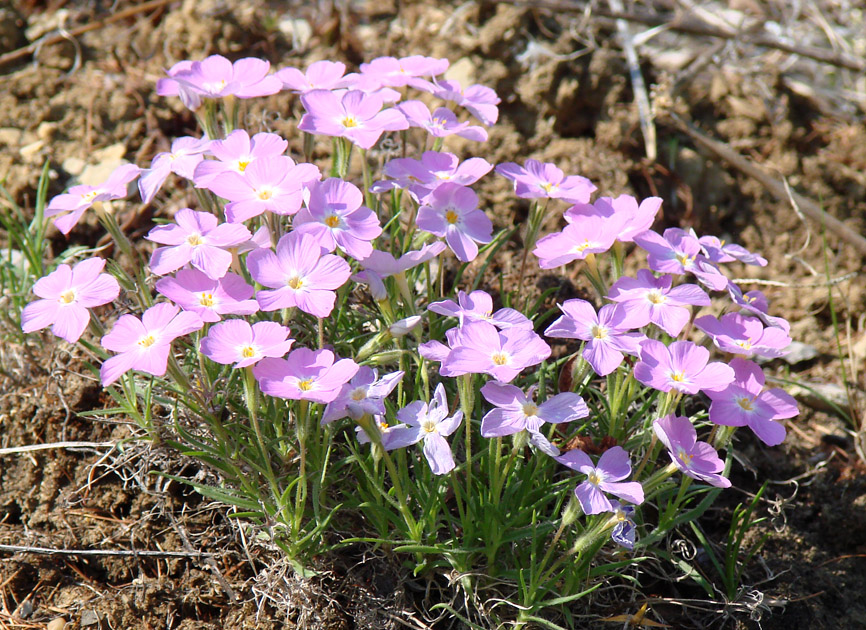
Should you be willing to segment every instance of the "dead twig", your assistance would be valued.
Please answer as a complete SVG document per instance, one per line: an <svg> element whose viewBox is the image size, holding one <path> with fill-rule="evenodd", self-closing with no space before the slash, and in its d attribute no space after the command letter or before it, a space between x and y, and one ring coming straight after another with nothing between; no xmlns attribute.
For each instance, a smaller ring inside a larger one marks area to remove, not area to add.
<svg viewBox="0 0 866 630"><path fill-rule="evenodd" d="M113 448L116 446L116 442L59 442L51 443L4 448L0 449L0 456L25 453L44 450L83 448L90 449Z"/></svg>
<svg viewBox="0 0 866 630"><path fill-rule="evenodd" d="M58 549L32 546L0 544L0 552L15 553L24 553L40 555L53 555L87 557L111 557L176 558L211 559L215 557L214 553L194 551L153 551L145 550L141 551L133 550L92 550Z"/></svg>
<svg viewBox="0 0 866 630"><path fill-rule="evenodd" d="M41 48L65 40L69 40L88 32L100 29L107 25L153 9L160 8L174 0L151 0L142 4L125 9L103 19L99 19L68 31L64 29L55 34L44 37L22 48L0 55L0 66L4 65L23 57L33 54Z"/></svg>
<svg viewBox="0 0 866 630"><path fill-rule="evenodd" d="M737 153L726 144L709 137L695 126L672 112L667 113L679 130L687 135L699 145L715 154L745 174L757 180L778 200L794 200L802 213L810 219L824 226L837 236L851 245L862 255L866 256L866 239L848 226L826 212L810 199L787 189L783 182L769 174L746 158Z"/></svg>

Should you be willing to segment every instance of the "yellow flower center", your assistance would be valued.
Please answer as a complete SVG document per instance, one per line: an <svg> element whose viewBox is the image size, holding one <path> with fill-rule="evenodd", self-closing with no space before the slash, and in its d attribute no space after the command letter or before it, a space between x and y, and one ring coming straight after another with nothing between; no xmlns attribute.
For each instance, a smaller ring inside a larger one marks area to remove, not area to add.
<svg viewBox="0 0 866 630"><path fill-rule="evenodd" d="M549 182L544 182L546 183L541 184L541 188L542 188L548 193L549 193L557 188L557 185Z"/></svg>
<svg viewBox="0 0 866 630"><path fill-rule="evenodd" d="M663 304L666 300L666 296L662 295L658 290L651 290L647 295L647 299L653 304Z"/></svg>
<svg viewBox="0 0 866 630"><path fill-rule="evenodd" d="M605 326L599 325L594 325L591 330L592 336L596 339L605 339L608 335L608 330Z"/></svg>
<svg viewBox="0 0 866 630"><path fill-rule="evenodd" d="M98 194L98 190L93 190L86 193L82 193L81 195L82 199L86 200L87 201L92 201Z"/></svg>
<svg viewBox="0 0 866 630"><path fill-rule="evenodd" d="M365 388L357 388L351 392L351 397L353 401L359 402L367 398L367 394Z"/></svg>
<svg viewBox="0 0 866 630"><path fill-rule="evenodd" d="M302 391L310 391L313 387L313 378L309 378L298 382L298 388Z"/></svg>
<svg viewBox="0 0 866 630"><path fill-rule="evenodd" d="M155 337L151 334L149 334L138 341L138 345L144 348L147 348L153 345L156 341Z"/></svg>
<svg viewBox="0 0 866 630"><path fill-rule="evenodd" d="M268 188L269 189L264 189L259 191L258 194L258 198L261 200L269 200L273 195L273 190Z"/></svg>
<svg viewBox="0 0 866 630"><path fill-rule="evenodd" d="M505 365L509 362L507 354L500 352L492 354L492 359L495 365Z"/></svg>
<svg viewBox="0 0 866 630"><path fill-rule="evenodd" d="M672 372L670 375L671 380L675 382L684 382L685 380L685 376L684 372L680 371L678 372Z"/></svg>
<svg viewBox="0 0 866 630"><path fill-rule="evenodd" d="M253 358L256 354L256 349L252 346L248 345L243 348L240 355L244 358Z"/></svg>
<svg viewBox="0 0 866 630"><path fill-rule="evenodd" d="M250 163L250 161L248 160L242 160L238 162L238 169L240 172L244 172L247 167Z"/></svg>
<svg viewBox="0 0 866 630"><path fill-rule="evenodd" d="M425 419L421 424L422 430L427 433L433 433L437 432L436 424L433 420Z"/></svg>
<svg viewBox="0 0 866 630"><path fill-rule="evenodd" d="M459 220L459 216L453 209L449 209L445 214L446 221L450 224L456 224Z"/></svg>
<svg viewBox="0 0 866 630"><path fill-rule="evenodd" d="M687 267L691 266L694 262L695 258L694 256L688 256L685 254L679 254L676 258L680 263L683 267Z"/></svg>
<svg viewBox="0 0 866 630"><path fill-rule="evenodd" d="M358 123L354 117L350 116L345 116L342 121L343 126L347 128L353 128L358 126Z"/></svg>
<svg viewBox="0 0 866 630"><path fill-rule="evenodd" d="M677 456L684 465L688 467L690 464L694 456L687 453L682 449L679 449Z"/></svg>
<svg viewBox="0 0 866 630"><path fill-rule="evenodd" d="M324 222L328 227L333 228L337 228L340 224L340 218L336 215L330 215L325 218Z"/></svg>
<svg viewBox="0 0 866 630"><path fill-rule="evenodd" d="M602 481L601 476L596 472L594 471L588 475L588 479L589 483L597 487Z"/></svg>
<svg viewBox="0 0 866 630"><path fill-rule="evenodd" d="M536 416L538 412L538 408L536 404L530 402L523 404L523 412L525 416L529 417Z"/></svg>
<svg viewBox="0 0 866 630"><path fill-rule="evenodd" d="M200 296L199 301L202 306L210 308L214 305L214 297L212 293L203 292Z"/></svg>
<svg viewBox="0 0 866 630"><path fill-rule="evenodd" d="M572 250L575 253L581 253L592 246L588 239L585 239L584 243L580 244L574 246Z"/></svg>
<svg viewBox="0 0 866 630"><path fill-rule="evenodd" d="M737 345L746 350L747 350L751 349L752 345L750 341L748 340L742 340L744 341L740 341L736 342Z"/></svg>
<svg viewBox="0 0 866 630"><path fill-rule="evenodd" d="M291 288L295 290L299 290L303 286L304 282L302 278L298 276L296 276L288 280L287 285Z"/></svg>
<svg viewBox="0 0 866 630"><path fill-rule="evenodd" d="M745 397L737 398L737 403L743 410L751 412L754 408L753 400Z"/></svg>
<svg viewBox="0 0 866 630"><path fill-rule="evenodd" d="M59 301L65 304L72 303L75 299L75 293L73 289L69 289L62 293L59 298Z"/></svg>

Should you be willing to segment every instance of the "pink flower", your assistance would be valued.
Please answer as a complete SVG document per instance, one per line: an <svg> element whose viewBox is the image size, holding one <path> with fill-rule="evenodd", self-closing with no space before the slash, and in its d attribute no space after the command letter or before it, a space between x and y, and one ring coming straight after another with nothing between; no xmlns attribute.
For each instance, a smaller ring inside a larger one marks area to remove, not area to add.
<svg viewBox="0 0 866 630"><path fill-rule="evenodd" d="M614 511L612 503L603 493L608 492L635 504L641 504L645 498L641 483L634 482L624 482L620 481L631 475L631 466L627 452L621 446L614 446L602 454L597 465L593 465L589 455L578 449L571 450L555 459L564 465L587 475L587 480L576 487L575 494L585 514L589 515Z"/></svg>
<svg viewBox="0 0 866 630"><path fill-rule="evenodd" d="M694 394L702 390L707 392L723 389L734 380L734 372L729 366L719 362L708 363L710 354L707 349L687 341L673 342L669 347L660 341L647 339L641 343L640 361L634 366L634 375L637 380L645 385L664 392L674 389L689 394Z"/></svg>
<svg viewBox="0 0 866 630"><path fill-rule="evenodd" d="M232 255L226 248L235 247L251 238L251 234L245 226L228 224L217 225L219 219L210 213L194 211L184 207L175 214L175 224L156 226L147 234L146 239L169 246L157 248L153 253L150 262L151 271L157 275L164 275L180 268L189 263L213 279L218 279L225 275L232 262Z"/></svg>
<svg viewBox="0 0 866 630"><path fill-rule="evenodd" d="M156 376L163 376L166 371L171 342L176 338L200 329L204 323L197 314L189 312L179 312L179 307L166 303L160 303L146 310L143 314L141 320L130 314L123 315L117 322L111 332L102 338L102 346L109 350L119 353L105 361L100 370L100 375L103 385L110 385L131 368Z"/></svg>
<svg viewBox="0 0 866 630"><path fill-rule="evenodd" d="M622 225L615 239L621 242L633 242L634 237L651 228L654 222L662 203L662 199L658 197L651 197L643 200L639 206L635 197L628 195L621 195L615 199L608 197L601 197L592 204L582 203L577 203L563 214L566 221L571 222L578 216L585 215L595 215L605 217L611 217L615 215L622 220Z"/></svg>
<svg viewBox="0 0 866 630"><path fill-rule="evenodd" d="M299 130L311 133L346 138L363 149L368 149L375 145L384 131L390 131L407 129L409 125L402 113L395 109L382 109L383 99L375 94L366 94L357 90L350 90L341 95L325 90L314 90L301 96L302 103L307 111L298 125Z"/></svg>
<svg viewBox="0 0 866 630"><path fill-rule="evenodd" d="M489 243L492 239L492 223L483 211L478 208L478 198L474 191L469 188L446 182L435 189L426 200L427 204L419 208L416 223L418 228L444 238L459 260L466 262L474 260L478 252L477 243Z"/></svg>
<svg viewBox="0 0 866 630"><path fill-rule="evenodd" d="M90 258L77 263L74 268L64 264L59 266L53 272L37 281L33 288L34 293L42 299L29 303L23 310L21 316L22 330L28 333L51 326L53 334L71 343L75 342L80 338L90 321L90 314L87 309L109 303L118 297L120 288L115 278L107 273L101 273L106 261L100 258Z"/></svg>
<svg viewBox="0 0 866 630"><path fill-rule="evenodd" d="M737 313L727 313L720 320L710 315L697 318L694 323L696 327L703 331L712 338L717 347L726 352L747 356L759 356L771 358L779 357L785 355L785 349L791 342L791 338L783 329L776 327L765 327L757 317L747 317Z"/></svg>
<svg viewBox="0 0 866 630"><path fill-rule="evenodd" d="M274 358L265 358L252 369L263 393L274 397L323 403L329 403L336 399L343 387L355 374L360 367L351 359L342 359L335 361L335 355L329 350L311 350L304 348L299 348L292 351L286 359Z"/></svg>
<svg viewBox="0 0 866 630"><path fill-rule="evenodd" d="M515 193L520 198L545 198L560 199L574 203L588 203L592 192L597 188L588 179L580 176L571 176L565 177L562 171L552 163L545 163L532 159L527 159L524 168L513 162L499 164L496 168L497 173L513 181Z"/></svg>
<svg viewBox="0 0 866 630"><path fill-rule="evenodd" d="M335 291L349 279L351 272L349 264L340 257L324 253L316 237L302 232L291 232L282 237L277 245L276 253L268 249L258 249L248 255L247 264L252 277L261 284L275 290L258 292L257 300L262 310L271 311L295 306L317 317L327 317L333 308L336 297Z"/></svg>
<svg viewBox="0 0 866 630"><path fill-rule="evenodd" d="M192 180L196 167L203 159L202 153L207 150L211 142L208 138L181 137L174 140L171 146L171 151L157 154L152 160L150 169L142 170L138 185L141 196L144 203L150 203L172 172L188 180Z"/></svg>
<svg viewBox="0 0 866 630"><path fill-rule="evenodd" d="M672 415L653 421L653 429L655 434L668 450L671 460L681 472L693 478L721 488L731 487L731 482L720 474L724 469L724 464L719 457L715 449L706 442L698 442L696 430L688 418Z"/></svg>
<svg viewBox="0 0 866 630"><path fill-rule="evenodd" d="M349 82L344 78L346 67L342 62L335 62L324 60L312 63L304 74L298 68L288 67L275 72L275 76L281 80L284 89L303 94L317 89L330 90L349 87Z"/></svg>
<svg viewBox="0 0 866 630"><path fill-rule="evenodd" d="M609 289L608 298L626 307L627 319L626 324L633 328L640 328L652 322L674 337L680 333L691 317L690 310L686 307L692 305L707 306L711 304L709 296L697 285L689 284L681 284L671 288L672 276L666 274L656 279L649 270L641 269L637 271L637 279L623 276Z"/></svg>
<svg viewBox="0 0 866 630"><path fill-rule="evenodd" d="M533 254L539 258L539 266L543 269L552 269L576 260L585 259L588 254L602 253L608 251L613 245L622 226L623 217L616 215L608 218L595 215L577 216L576 218L560 232L547 235L537 241Z"/></svg>
<svg viewBox="0 0 866 630"><path fill-rule="evenodd" d="M227 172L208 181L207 186L214 193L230 201L226 206L226 218L231 223L240 223L268 211L280 215L293 215L301 209L304 188L309 186L321 176L318 168L311 164L295 164L293 160L285 155L258 158L247 165L242 174L234 172Z"/></svg>
<svg viewBox="0 0 866 630"><path fill-rule="evenodd" d="M195 186L209 188L208 184L225 173L232 172L243 174L248 166L258 158L276 157L284 154L288 146L288 142L276 134L268 133L258 133L251 139L246 131L240 129L232 132L225 138L221 140L215 140L210 143L208 150L217 160L200 160L194 171Z"/></svg>
<svg viewBox="0 0 866 630"><path fill-rule="evenodd" d="M703 251L709 260L716 263L724 263L736 261L751 265L760 266L765 266L768 264L766 259L759 255L750 252L738 244L728 243L714 236L704 236L699 239Z"/></svg>
<svg viewBox="0 0 866 630"><path fill-rule="evenodd" d="M453 102L465 108L487 127L495 124L498 118L498 105L501 101L493 89L478 84L462 89L458 80L442 80L435 83L422 83L415 87L431 92L436 97Z"/></svg>
<svg viewBox="0 0 866 630"><path fill-rule="evenodd" d="M663 237L650 229L633 237L634 242L648 253L647 263L655 271L666 273L679 274L691 273L697 277L699 281L714 290L721 291L727 288L728 280L710 261L703 256L698 239L679 228L669 228L664 231Z"/></svg>
<svg viewBox="0 0 866 630"><path fill-rule="evenodd" d="M365 366L361 366L356 374L348 383L344 384L338 396L328 404L322 415L321 424L326 424L345 417L350 417L356 420L360 419L366 414L374 417L380 425L383 421L386 411L383 400L393 391L404 375L404 371L398 371L385 375L380 380L376 369Z"/></svg>
<svg viewBox="0 0 866 630"><path fill-rule="evenodd" d="M140 168L133 164L124 164L115 169L106 182L98 186L79 185L71 187L68 192L54 197L45 209L44 217L48 218L57 215L64 214L54 220L54 224L62 234L68 234L79 221L84 212L96 202L125 198L128 193L128 183L140 175Z"/></svg>
<svg viewBox="0 0 866 630"><path fill-rule="evenodd" d="M458 294L458 302L447 300L431 303L427 309L443 316L458 317L460 326L469 321L486 321L493 324L500 329L515 327L533 329L532 322L524 315L515 309L507 308L500 309L493 314L493 302L491 296L482 290L474 291L468 294L461 290Z"/></svg>
<svg viewBox="0 0 866 630"><path fill-rule="evenodd" d="M240 319L232 319L217 324L210 329L200 345L202 354L215 362L222 364L233 364L235 369L248 367L267 357L282 357L288 353L295 339L289 339L290 329L275 322L263 321L250 325L247 321Z"/></svg>
<svg viewBox="0 0 866 630"><path fill-rule="evenodd" d="M421 161L410 158L396 158L386 163L383 171L385 175L395 179L378 181L370 188L370 192L379 193L396 188L407 189L418 203L425 204L430 193L443 183L451 183L466 186L471 186L494 167L482 158L470 158L461 163L455 154L428 151L423 153Z"/></svg>
<svg viewBox="0 0 866 630"><path fill-rule="evenodd" d="M409 269L428 261L438 256L446 247L444 243L438 241L423 245L420 250L407 252L397 259L391 253L375 250L367 257L360 261L365 270L351 277L354 281L368 284L375 299L379 300L387 298L387 293L384 283L384 279L390 276L399 276Z"/></svg>
<svg viewBox="0 0 866 630"><path fill-rule="evenodd" d="M510 328L500 331L493 325L485 321L469 321L462 326L456 339L452 342L450 351L442 362L440 373L447 376L453 376L470 373L486 373L503 382L510 382L525 368L540 363L550 356L551 348L532 329L518 328Z"/></svg>
<svg viewBox="0 0 866 630"><path fill-rule="evenodd" d="M415 55L398 59L393 57L381 57L374 59L370 62L361 64L361 77L380 86L395 87L402 87L408 85L421 89L425 88L429 84L425 81L419 81L418 77L428 77L445 73L449 66L449 60Z"/></svg>
<svg viewBox="0 0 866 630"><path fill-rule="evenodd" d="M212 55L202 61L184 62L177 64L168 72L169 78L160 79L157 83L157 94L162 95L178 95L190 109L197 109L201 98L223 98L229 96L241 98L250 98L275 94L282 89L282 83L276 76L268 76L270 65L268 61L255 58L245 58L232 62L219 55Z"/></svg>
<svg viewBox="0 0 866 630"><path fill-rule="evenodd" d="M293 224L297 230L315 235L322 246L331 251L338 247L357 260L366 259L373 251L371 241L379 236L382 232L378 219L373 211L363 206L363 194L355 185L338 178L330 178L322 182L316 182L310 189L310 194L306 209L302 209L295 218Z"/></svg>
<svg viewBox="0 0 866 630"><path fill-rule="evenodd" d="M488 133L482 127L472 126L467 122L459 123L454 113L446 108L437 108L432 114L422 102L414 100L410 100L397 105L397 109L403 113L410 126L422 128L426 130L431 137L442 138L451 135L457 135L466 139L476 141L487 141Z"/></svg>
<svg viewBox="0 0 866 630"><path fill-rule="evenodd" d="M221 315L229 314L246 315L259 311L257 300L251 299L254 293L253 287L247 284L241 276L230 272L216 281L197 269L185 269L177 272L176 277L165 277L156 282L156 290L186 311L197 313L206 322L217 322L221 320Z"/></svg>

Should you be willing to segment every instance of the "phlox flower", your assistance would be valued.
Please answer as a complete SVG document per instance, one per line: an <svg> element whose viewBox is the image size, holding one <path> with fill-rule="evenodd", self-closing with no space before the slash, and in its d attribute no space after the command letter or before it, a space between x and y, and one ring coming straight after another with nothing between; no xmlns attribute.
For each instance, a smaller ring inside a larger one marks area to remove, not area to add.
<svg viewBox="0 0 866 630"><path fill-rule="evenodd" d="M426 105L420 101L410 100L396 106L405 116L410 126L425 129L430 136L437 138L446 137L450 135L457 135L465 139L482 142L487 140L488 136L487 131L481 127L471 126L469 122L459 123L455 114L447 108L437 108L432 114Z"/></svg>
<svg viewBox="0 0 866 630"><path fill-rule="evenodd" d="M493 300L489 294L480 290L474 291L468 294L461 290L458 294L458 303L451 300L445 300L431 303L428 307L429 310L438 314L458 318L461 326L468 321L487 321L500 329L515 327L533 329L532 322L523 314L513 308L502 308L493 313Z"/></svg>
<svg viewBox="0 0 866 630"><path fill-rule="evenodd" d="M545 163L529 158L522 167L512 162L503 163L496 166L496 172L514 182L514 189L517 196L523 198L543 198L560 199L574 203L588 203L592 192L597 188L588 179L580 176L564 176L563 171L551 163Z"/></svg>
<svg viewBox="0 0 866 630"><path fill-rule="evenodd" d="M79 185L73 186L65 193L55 196L46 207L44 213L45 218L56 216L54 224L61 233L68 234L79 221L86 210L91 207L94 203L125 198L128 194L128 184L140 175L140 168L133 164L123 164L114 170L106 181L99 186Z"/></svg>
<svg viewBox="0 0 866 630"><path fill-rule="evenodd" d="M218 279L225 275L232 262L232 254L227 249L238 245L250 239L251 234L245 226L226 223L219 225L217 217L207 212L201 212L183 208L175 213L175 224L155 226L147 235L147 239L167 246L158 248L153 252L150 262L151 271L157 275L164 275L189 264L203 272L212 279Z"/></svg>
<svg viewBox="0 0 866 630"><path fill-rule="evenodd" d="M427 196L440 185L446 182L470 187L494 167L482 158L469 158L461 163L456 155L442 152L427 151L422 154L421 161L410 158L395 158L386 163L383 170L384 174L394 179L376 181L370 190L376 194L396 188L407 189L412 197L419 203L426 203Z"/></svg>
<svg viewBox="0 0 866 630"><path fill-rule="evenodd" d="M298 213L293 222L295 229L314 235L328 251L333 251L338 247L352 257L358 260L368 257L373 251L371 241L379 236L382 232L377 216L372 210L363 206L363 194L355 185L338 178L329 178L322 182L315 182L310 188L307 206Z"/></svg>
<svg viewBox="0 0 866 630"><path fill-rule="evenodd" d="M783 442L786 435L785 427L774 420L795 417L798 413L797 403L789 394L778 388L764 391L765 377L760 367L754 362L735 357L730 363L735 379L726 387L706 392L712 401L709 412L709 418L712 423L728 426L748 426L767 446L774 446Z"/></svg>
<svg viewBox="0 0 866 630"><path fill-rule="evenodd" d="M34 284L33 291L40 299L26 305L21 314L22 331L29 333L51 326L53 334L64 339L70 343L74 343L80 338L90 321L90 314L88 309L109 303L118 297L120 290L117 280L108 273L101 273L105 265L105 259L96 257L80 261L73 267L63 264Z"/></svg>
<svg viewBox="0 0 866 630"><path fill-rule="evenodd" d="M759 356L773 358L785 355L785 349L791 342L791 338L783 329L776 327L765 327L757 317L749 317L736 313L726 313L720 320L710 314L696 319L694 323L696 327L703 331L712 338L717 347L726 352L747 356Z"/></svg>
<svg viewBox="0 0 866 630"><path fill-rule="evenodd" d="M551 348L531 329L513 327L500 331L492 324L485 321L469 321L460 327L457 344L452 343L450 352L442 362L440 373L446 376L452 376L470 373L486 373L503 382L510 382L525 368L540 363L550 356Z"/></svg>
<svg viewBox="0 0 866 630"><path fill-rule="evenodd" d="M440 80L434 83L427 82L416 85L417 88L431 93L437 97L454 103L465 108L474 116L486 126L490 126L496 123L499 114L498 105L501 101L493 89L479 84L472 85L464 89L458 80Z"/></svg>
<svg viewBox="0 0 866 630"><path fill-rule="evenodd" d="M597 374L604 376L614 371L624 359L624 353L637 356L641 348L640 344L646 337L640 333L630 332L631 327L627 323L627 309L619 305L603 305L597 314L590 302L578 299L571 299L560 305L563 315L550 325L544 334L549 337L582 339L587 342L582 356L592 367Z"/></svg>
<svg viewBox="0 0 866 630"><path fill-rule="evenodd" d="M455 465L450 446L445 438L453 433L459 426L464 415L461 410L450 416L443 383L439 383L434 392L433 400L428 404L422 401L414 401L397 412L397 419L406 426L392 428L386 446L388 450L405 447L423 440L423 451L434 474L443 475L454 469Z"/></svg>
<svg viewBox="0 0 866 630"><path fill-rule="evenodd" d="M262 158L283 156L288 146L288 142L277 134L267 133L257 133L251 139L245 130L239 129L230 133L226 138L212 141L208 147L208 152L216 158L215 160L201 160L195 168L193 177L196 187L209 187L208 184L223 174L229 172L243 174L248 166L257 159Z"/></svg>
<svg viewBox="0 0 866 630"><path fill-rule="evenodd" d="M393 425L389 425L383 416L376 417L377 423L376 427L382 446L385 450L393 450L394 447L391 446L395 436L394 431L399 428L404 428L407 426L401 423ZM359 444L366 444L371 442L370 436L360 425L355 426L356 438Z"/></svg>
<svg viewBox="0 0 866 630"><path fill-rule="evenodd" d="M302 94L318 89L331 90L348 87L345 77L346 66L341 62L322 60L312 63L304 73L298 69L291 67L284 68L276 72L275 76L282 81L283 89Z"/></svg>
<svg viewBox="0 0 866 630"><path fill-rule="evenodd" d="M309 133L346 138L363 149L369 149L376 144L383 132L406 129L410 126L402 113L394 108L382 110L383 98L376 94L367 94L358 90L349 90L341 95L327 90L314 90L301 96L301 101L307 112L299 122L298 129Z"/></svg>
<svg viewBox="0 0 866 630"><path fill-rule="evenodd" d="M699 281L714 290L721 291L727 288L728 280L701 252L701 246L697 238L678 228L667 228L662 236L650 229L634 237L634 242L648 253L648 265L655 271L679 275L691 272Z"/></svg>
<svg viewBox="0 0 866 630"><path fill-rule="evenodd" d="M178 337L200 329L204 323L196 313L181 311L178 307L167 303L160 303L146 310L140 319L128 313L120 317L111 331L102 338L101 342L103 347L118 354L107 359L100 368L100 378L104 386L112 384L123 374L132 369L160 377L165 374L172 341Z"/></svg>
<svg viewBox="0 0 866 630"><path fill-rule="evenodd" d="M708 363L710 354L707 349L688 341L677 341L668 346L658 340L646 339L641 343L640 360L634 367L634 377L643 384L663 392L668 392L673 389L683 393L694 394L702 390L708 392L723 389L734 380L734 372L729 366L719 362Z"/></svg>
<svg viewBox="0 0 866 630"><path fill-rule="evenodd" d="M282 82L274 76L268 76L270 65L268 61L255 58L245 58L232 62L220 55L212 55L201 61L183 62L177 64L168 72L169 78L160 79L157 83L157 94L167 96L180 96L186 106L197 110L201 98L223 98L229 96L241 98L250 98L275 94L282 89Z"/></svg>
<svg viewBox="0 0 866 630"><path fill-rule="evenodd" d="M181 137L174 140L171 146L171 151L157 154L151 162L150 168L141 170L138 185L140 194L144 203L150 203L172 172L188 180L192 180L196 167L203 159L203 152L207 150L211 142L208 138Z"/></svg>
<svg viewBox="0 0 866 630"><path fill-rule="evenodd" d="M343 387L358 371L359 367L352 359L340 359L335 361L335 353L325 349L315 351L305 348L296 348L285 358L266 358L259 361L253 369L253 373L258 382L262 392L268 395L285 399L304 400L320 403L329 403L336 399Z"/></svg>
<svg viewBox="0 0 866 630"><path fill-rule="evenodd" d="M219 196L230 201L225 208L227 220L231 223L240 223L268 211L280 215L294 215L302 206L304 189L320 178L320 172L314 165L305 163L297 164L289 157L280 155L259 158L248 164L242 174L234 172L227 172L207 182L207 188Z"/></svg>
<svg viewBox="0 0 866 630"><path fill-rule="evenodd" d="M759 255L748 251L742 246L732 243L727 243L714 236L704 236L698 239L704 253L710 261L717 263L726 263L736 261L751 265L760 266L766 266L768 263L766 259Z"/></svg>
<svg viewBox="0 0 866 630"><path fill-rule="evenodd" d="M449 68L449 60L415 55L401 58L383 57L377 58L368 63L362 63L360 69L362 78L380 86L395 87L402 87L408 85L421 89L428 87L428 82L419 80L420 77L429 77L442 74Z"/></svg>
<svg viewBox="0 0 866 630"><path fill-rule="evenodd" d="M383 400L392 392L404 375L404 371L398 371L385 375L380 379L376 369L366 366L361 366L353 378L343 385L337 397L327 405L322 415L321 424L326 424L342 418L347 417L358 420L366 414L372 416L380 424L386 411Z"/></svg>
<svg viewBox="0 0 866 630"><path fill-rule="evenodd" d="M691 421L687 418L671 414L653 422L653 429L655 434L668 450L670 458L676 467L683 473L693 478L721 488L731 487L731 482L720 474L724 469L724 464L713 447L709 443L697 441L697 433Z"/></svg>
<svg viewBox="0 0 866 630"><path fill-rule="evenodd" d="M610 217L616 214L622 221L622 225L616 237L619 242L632 242L636 236L651 228L654 222L662 203L662 199L658 197L645 198L639 205L633 196L623 194L616 198L602 197L596 200L593 204L583 203L577 203L564 213L564 218L569 222L573 222L577 216L586 215L596 215L604 217Z"/></svg>
<svg viewBox="0 0 866 630"><path fill-rule="evenodd" d="M575 494L585 514L590 515L614 511L613 503L602 493L607 492L637 505L643 503L644 495L642 485L637 482L622 482L632 473L628 454L621 446L614 446L602 454L596 466L588 455L580 449L571 450L555 459L563 465L587 475L587 479L576 487Z"/></svg>
<svg viewBox="0 0 866 630"><path fill-rule="evenodd" d="M772 316L768 315L769 304L765 295L760 290L754 290L744 293L741 288L734 283L729 281L727 289L729 295L733 302L749 313L755 315L768 326L777 327L783 330L786 334L790 334L790 323L784 318Z"/></svg>
<svg viewBox="0 0 866 630"><path fill-rule="evenodd" d="M219 322L222 316L227 314L248 315L259 311L258 303L253 298L254 288L246 283L242 277L237 274L229 272L219 279L213 279L197 269L184 269L177 272L174 277L164 277L157 281L155 287L158 292L185 310L198 314L204 322Z"/></svg>
<svg viewBox="0 0 866 630"><path fill-rule="evenodd" d="M459 260L466 262L474 260L478 252L477 243L489 243L492 239L492 223L485 213L478 208L478 197L472 189L452 183L445 183L436 188L426 199L426 205L421 206L418 211L416 222L418 228L444 238Z"/></svg>
<svg viewBox="0 0 866 630"><path fill-rule="evenodd" d="M289 339L290 329L275 322L263 321L251 325L244 319L230 319L217 324L210 328L206 337L201 340L200 347L201 353L213 361L225 365L234 364L233 368L238 369L253 365L267 357L283 357L289 352L295 339Z"/></svg>
<svg viewBox="0 0 866 630"><path fill-rule="evenodd" d="M540 432L545 423L557 424L570 422L588 416L589 410L584 401L579 395L571 392L564 392L552 397L540 404L533 402L534 386L530 388L526 394L517 387L496 381L490 381L481 388L481 392L485 399L496 407L482 418L481 435L488 438L510 435L526 430L530 435L530 443L543 452L554 457L559 455L559 450Z"/></svg>
<svg viewBox="0 0 866 630"><path fill-rule="evenodd" d="M611 532L611 539L621 546L627 549L632 550L634 546L636 534L636 527L633 518L635 511L635 507L630 505L623 506L617 500L610 500L612 511L616 520L616 524Z"/></svg>
<svg viewBox="0 0 866 630"><path fill-rule="evenodd" d="M338 256L325 253L315 236L301 232L291 232L281 237L275 252L269 249L258 249L248 254L247 265L251 275L260 284L274 290L260 290L256 297L262 311L270 311L297 306L303 311L318 317L327 317L333 308L336 297L335 291L349 279L351 272L349 264Z"/></svg>
<svg viewBox="0 0 866 630"><path fill-rule="evenodd" d="M625 218L619 215L604 217L596 215L582 215L576 217L560 232L548 234L537 241L533 254L539 258L539 266L544 269L552 269L576 260L584 260L588 254L602 253L609 250L615 241Z"/></svg>
<svg viewBox="0 0 866 630"><path fill-rule="evenodd" d="M405 285L405 271L430 260L436 257L446 249L446 245L439 241L422 245L421 250L415 250L405 253L398 259L388 252L375 250L367 257L360 261L360 265L365 269L351 277L354 281L368 284L374 298L378 300L386 299L387 295L384 279L390 276L396 276L398 280L402 278ZM408 294L408 284L405 288Z"/></svg>
<svg viewBox="0 0 866 630"><path fill-rule="evenodd" d="M709 306L711 301L708 295L697 285L689 284L681 284L672 288L672 276L666 274L656 279L649 270L641 269L637 271L637 278L622 277L609 289L608 298L623 305L627 314L626 322L630 327L639 328L651 322L658 326L670 335L676 337L688 322L691 316L688 305Z"/></svg>

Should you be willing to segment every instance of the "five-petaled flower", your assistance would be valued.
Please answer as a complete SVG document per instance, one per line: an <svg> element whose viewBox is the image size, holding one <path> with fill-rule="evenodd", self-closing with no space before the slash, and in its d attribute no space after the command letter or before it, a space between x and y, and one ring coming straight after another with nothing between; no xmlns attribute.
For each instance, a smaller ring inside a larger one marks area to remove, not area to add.
<svg viewBox="0 0 866 630"><path fill-rule="evenodd" d="M644 499L643 486L637 482L622 482L632 473L628 454L621 446L614 446L603 453L595 466L588 455L580 449L573 449L556 458L561 464L587 475L587 479L576 487L575 494L585 514L589 515L614 511L614 506L604 493L608 492L634 504L641 504Z"/></svg>

